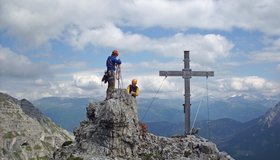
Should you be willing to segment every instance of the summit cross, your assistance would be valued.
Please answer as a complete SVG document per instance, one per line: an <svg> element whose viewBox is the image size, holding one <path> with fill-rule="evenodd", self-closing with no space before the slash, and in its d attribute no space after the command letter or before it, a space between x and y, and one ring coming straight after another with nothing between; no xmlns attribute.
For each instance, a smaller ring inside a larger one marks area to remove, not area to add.
<svg viewBox="0 0 280 160"><path fill-rule="evenodd" d="M185 100L185 104L183 104L184 108L185 118L185 134L187 135L191 134L190 127L190 105L191 107L190 100L190 95L191 97L190 90L190 78L193 76L203 76L207 78L210 76L214 77L214 71L192 71L190 68L190 62L189 55L189 51L184 51L184 69L183 67L182 71L159 71L159 76L181 76L184 78L185 94L184 93Z"/></svg>

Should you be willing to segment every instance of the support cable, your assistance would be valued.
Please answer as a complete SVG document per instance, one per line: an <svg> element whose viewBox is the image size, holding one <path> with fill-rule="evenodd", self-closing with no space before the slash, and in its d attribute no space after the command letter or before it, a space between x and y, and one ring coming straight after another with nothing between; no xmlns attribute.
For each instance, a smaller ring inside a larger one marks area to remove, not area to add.
<svg viewBox="0 0 280 160"><path fill-rule="evenodd" d="M207 114L208 114L207 119L207 127L208 139L212 138L210 136L210 117L209 102L209 98L208 89L209 91L208 86L208 76L206 76L206 87L205 85L206 91L206 98ZM191 132L194 128L194 126L196 122L197 118L197 116L199 112L203 98L204 97L202 97L198 106L198 107L193 123L191 128Z"/></svg>
<svg viewBox="0 0 280 160"><path fill-rule="evenodd" d="M208 75L206 78L206 91L207 97L206 101L207 109L208 117L207 126L208 128L207 127L208 131L208 139L211 139L210 130L210 114L209 105L209 101L208 86Z"/></svg>
<svg viewBox="0 0 280 160"><path fill-rule="evenodd" d="M141 121L143 121L146 115L154 101L157 96L157 95L162 87L165 80L166 80L167 76L166 75L162 82L160 86L154 96L151 102L145 112L141 119Z"/></svg>
<svg viewBox="0 0 280 160"><path fill-rule="evenodd" d="M202 102L204 97L202 97L198 106L196 114L191 128L191 132L194 128L195 122L196 122L197 116L199 112L201 105Z"/></svg>

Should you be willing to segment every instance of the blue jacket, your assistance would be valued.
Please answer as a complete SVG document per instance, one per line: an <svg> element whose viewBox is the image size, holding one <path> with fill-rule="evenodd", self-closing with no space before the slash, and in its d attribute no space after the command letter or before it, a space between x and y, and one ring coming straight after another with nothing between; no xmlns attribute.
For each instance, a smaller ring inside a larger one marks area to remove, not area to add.
<svg viewBox="0 0 280 160"><path fill-rule="evenodd" d="M117 58L113 56L109 56L107 59L106 63L107 69L107 71L115 71L115 65L117 64L121 64L121 61L119 59L115 59Z"/></svg>

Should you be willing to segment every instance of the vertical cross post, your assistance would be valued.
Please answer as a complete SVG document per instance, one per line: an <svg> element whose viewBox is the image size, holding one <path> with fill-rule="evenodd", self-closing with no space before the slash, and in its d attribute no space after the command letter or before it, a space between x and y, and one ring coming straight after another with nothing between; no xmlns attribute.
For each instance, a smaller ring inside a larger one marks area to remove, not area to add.
<svg viewBox="0 0 280 160"><path fill-rule="evenodd" d="M185 119L185 134L189 134L190 132L190 95L191 97L190 90L190 82L191 74L184 74L184 72L190 73L191 72L189 62L190 62L189 55L189 51L184 51L184 63L183 76L185 83L184 81L185 89L185 101L184 105Z"/></svg>
<svg viewBox="0 0 280 160"><path fill-rule="evenodd" d="M190 78L192 78L192 76L203 76L208 78L210 76L214 76L214 71L192 71L190 68L190 64L189 51L184 51L184 69L183 67L182 71L159 71L159 76L182 76L184 79L184 90L185 103L183 104L184 108L185 118L185 133L186 135L191 134L190 123L190 105L191 107L190 100L191 95L190 92Z"/></svg>

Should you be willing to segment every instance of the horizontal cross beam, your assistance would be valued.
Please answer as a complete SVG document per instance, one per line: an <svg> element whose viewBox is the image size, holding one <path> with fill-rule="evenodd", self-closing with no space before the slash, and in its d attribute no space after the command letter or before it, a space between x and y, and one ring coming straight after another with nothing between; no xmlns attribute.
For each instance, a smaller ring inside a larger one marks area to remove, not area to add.
<svg viewBox="0 0 280 160"><path fill-rule="evenodd" d="M195 71L188 70L184 71L159 71L159 76L201 76L208 77L206 76L211 77L209 76L213 77L214 75L214 71Z"/></svg>

